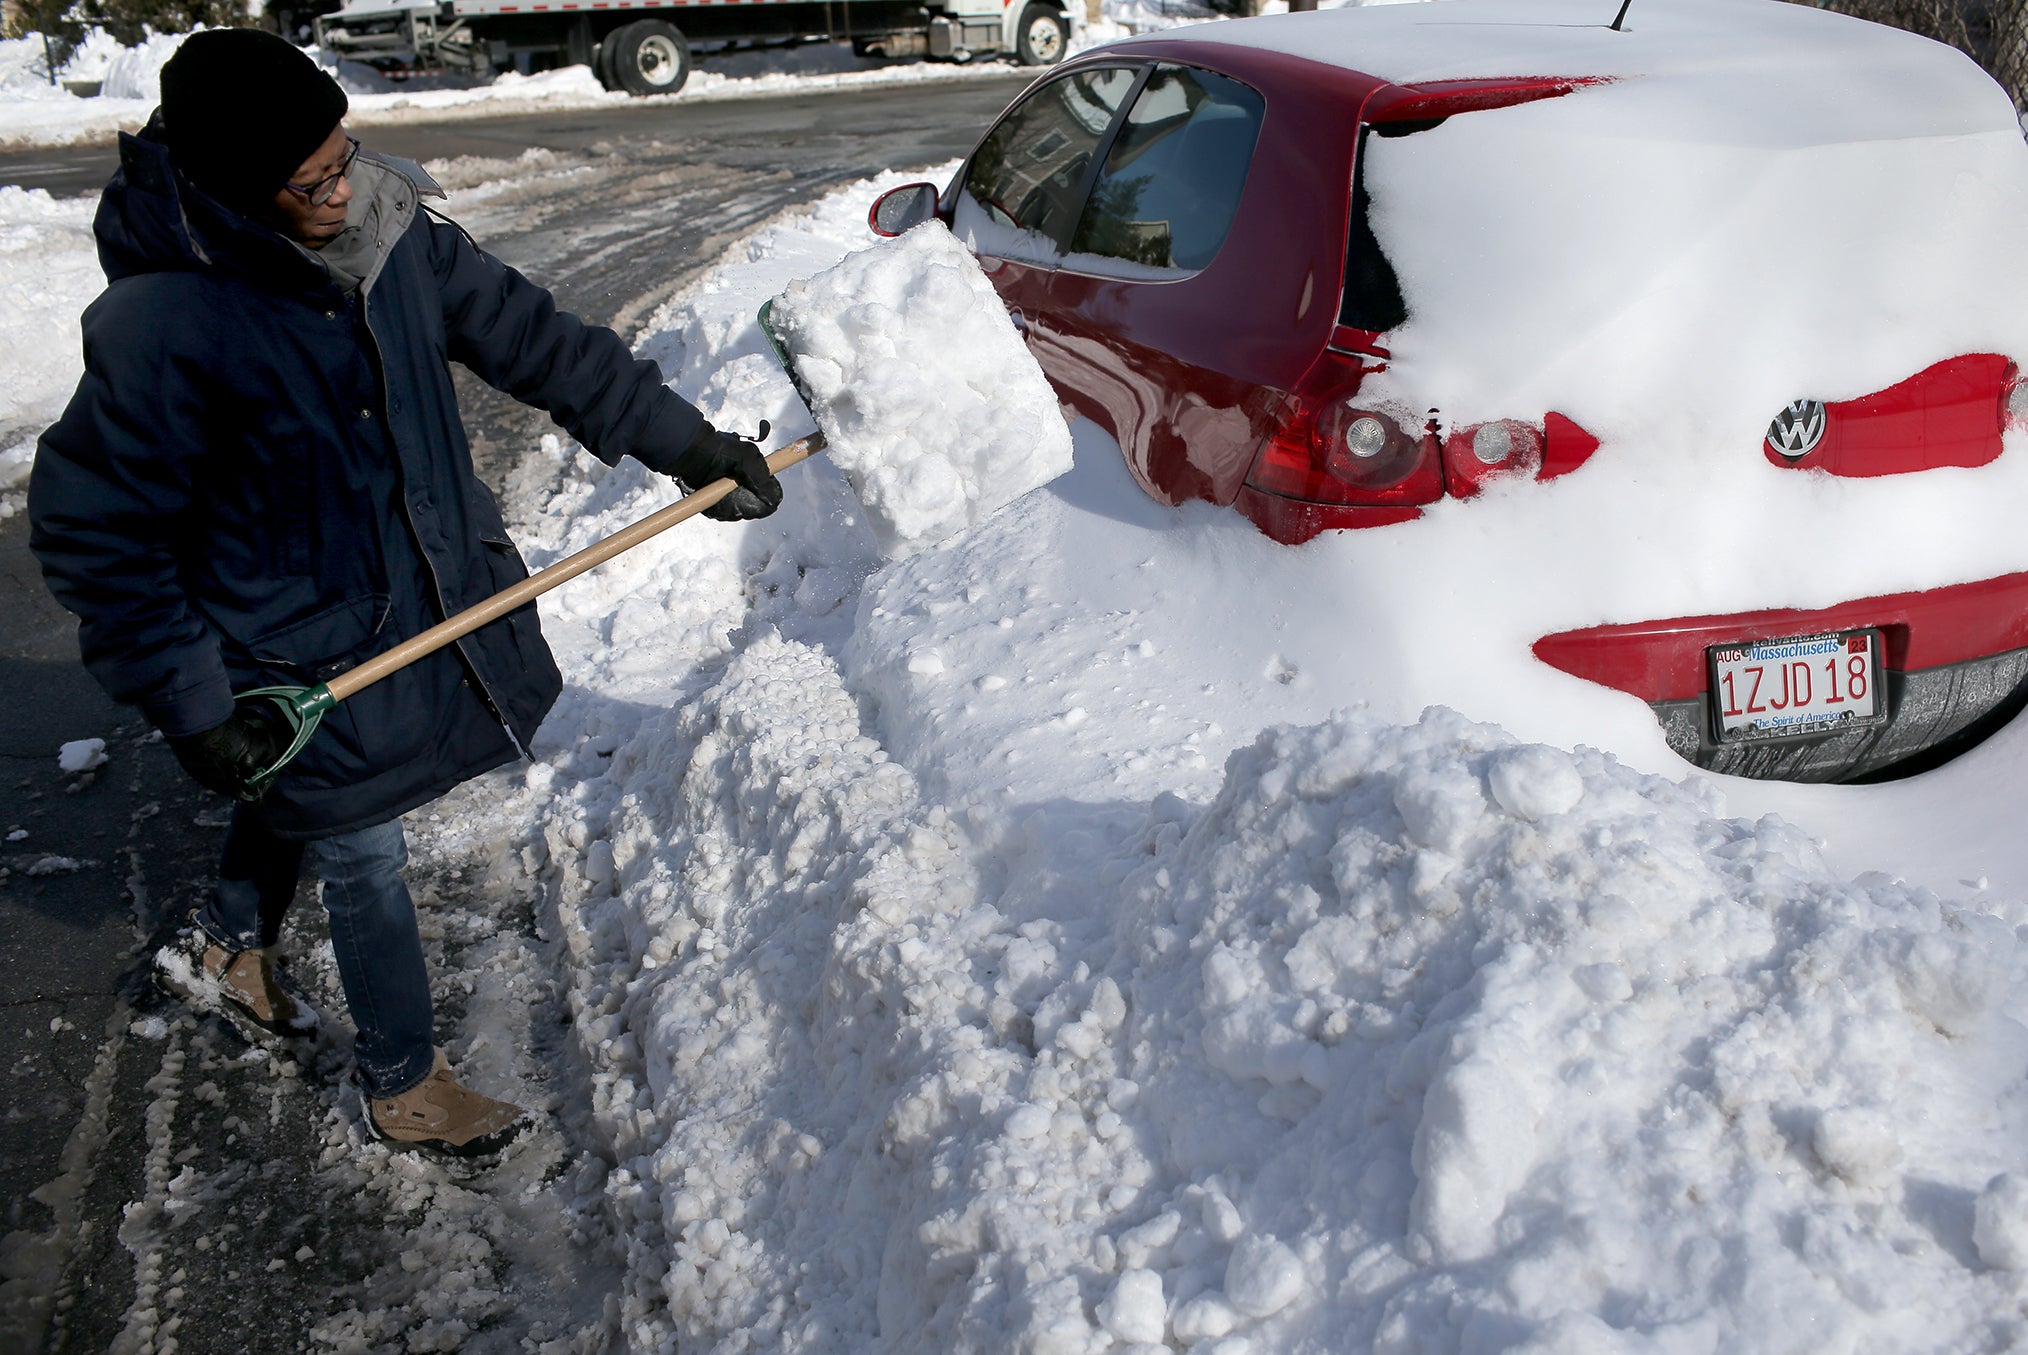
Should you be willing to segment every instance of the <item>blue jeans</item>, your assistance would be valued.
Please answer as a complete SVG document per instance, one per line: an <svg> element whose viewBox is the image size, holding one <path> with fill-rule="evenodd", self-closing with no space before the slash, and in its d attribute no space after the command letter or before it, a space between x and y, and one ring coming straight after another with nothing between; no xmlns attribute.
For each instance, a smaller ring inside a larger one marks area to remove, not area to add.
<svg viewBox="0 0 2028 1355"><path fill-rule="evenodd" d="M217 887L197 921L222 946L235 951L275 945L307 855L312 858L320 880L337 967L357 1034L354 1058L369 1097L394 1096L422 1082L433 1069L433 1016L427 973L412 900L400 872L408 858L401 820L308 842L276 838L251 807L236 804L224 844Z"/></svg>

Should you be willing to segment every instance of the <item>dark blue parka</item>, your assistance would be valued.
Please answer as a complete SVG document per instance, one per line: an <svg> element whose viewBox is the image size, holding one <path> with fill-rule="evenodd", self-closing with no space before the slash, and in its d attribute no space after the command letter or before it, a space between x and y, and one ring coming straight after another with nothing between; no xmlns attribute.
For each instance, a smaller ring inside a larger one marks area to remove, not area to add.
<svg viewBox="0 0 2028 1355"><path fill-rule="evenodd" d="M239 690L323 682L526 576L492 495L475 475L446 364L455 359L497 387L548 411L567 432L609 463L630 452L654 468L670 468L695 439L701 418L613 333L559 312L548 294L421 209L420 191L435 187L411 168L391 184L397 232L365 294L349 293L295 243L213 202L177 174L152 130L121 140L122 168L106 189L94 226L109 287L84 314L85 375L63 417L40 440L30 485L31 543L57 599L80 617L84 662L106 689L173 737L222 724ZM517 755L558 695L561 680L529 606L343 701L261 803L268 825L281 836L318 837L384 822Z"/></svg>

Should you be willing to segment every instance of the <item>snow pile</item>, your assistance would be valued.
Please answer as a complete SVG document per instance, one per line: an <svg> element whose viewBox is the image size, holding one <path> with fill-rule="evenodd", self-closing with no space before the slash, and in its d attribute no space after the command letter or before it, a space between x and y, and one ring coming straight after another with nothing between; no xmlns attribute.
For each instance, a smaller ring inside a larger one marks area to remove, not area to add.
<svg viewBox="0 0 2028 1355"><path fill-rule="evenodd" d="M1713 795L1508 737L1440 710L1407 728L1355 716L1269 732L1235 756L1207 809L1164 795L1082 890L984 894L968 835L860 730L855 701L820 652L770 635L745 648L701 701L645 723L552 831L551 852L586 863L564 911L581 977L573 1000L619 1166L606 1189L631 1257L630 1342L636 1350L1099 1351L1129 1343L1200 1351L1574 1349L1644 1337L1716 1348L1817 1351L1863 1338L1913 1350L1970 1338L2008 1305L2028 1233L2021 1173L2028 1043L2013 1000L2024 958L2014 925L1881 879L1842 884L1792 827L1717 818Z"/></svg>
<svg viewBox="0 0 2028 1355"><path fill-rule="evenodd" d="M775 519L687 537L543 608L571 681L515 812L543 825L566 920L572 1000L613 1158L606 1208L630 1251L624 1322L632 1350L1275 1350L1710 1349L1937 1348L2010 1320L2014 1257L2026 1254L2018 924L1876 877L1843 883L1808 836L1777 821L1726 820L1712 782L1680 786L1435 713L1418 723L1325 713L1359 672L1411 690L1440 685L1373 594L1454 576L1464 535L1360 533L1290 552L1223 511L1152 505L1087 424L1072 473L937 549L876 569L835 469L809 462ZM763 230L652 328L643 346L728 427L795 410L751 318L759 300L863 241L865 205L894 175ZM533 555L561 550L659 504L655 479L563 461L558 447L531 481ZM1874 789L1902 840L1949 819L1950 794L1923 783ZM1512 544L1503 537L1464 556L1483 588ZM1901 847L1839 841L1847 860ZM1339 624L1315 625L1320 591Z"/></svg>
<svg viewBox="0 0 2028 1355"><path fill-rule="evenodd" d="M13 494L25 484L37 434L60 414L82 372L81 312L105 285L90 227L97 202L87 199L55 199L43 191L0 186L0 314L0 371L6 372L5 393L0 402L0 512L6 514Z"/></svg>
<svg viewBox="0 0 2028 1355"><path fill-rule="evenodd" d="M900 1105L897 1089L976 1081L973 1063L994 1051L958 1036L969 994L962 961L979 928L951 824L916 804L913 779L858 733L855 704L821 654L788 641L764 638L737 658L709 698L688 712L652 720L615 756L609 777L582 789L596 800L617 791L609 825L592 839L569 947L584 967L571 1004L597 1068L598 1110L620 1165L606 1186L637 1282L627 1299L633 1349L873 1348L889 1285L906 1286L908 1270L883 1280L883 1253L908 1246L909 1214L928 1204L928 1170L937 1107Z"/></svg>
<svg viewBox="0 0 2028 1355"><path fill-rule="evenodd" d="M100 94L86 98L48 81L40 37L0 42L0 146L49 146L111 141L119 131L137 131L146 121L159 97L159 71L187 35L150 34L138 47L122 47L103 30L93 29L59 72L59 80L100 81Z"/></svg>
<svg viewBox="0 0 2028 1355"><path fill-rule="evenodd" d="M151 34L139 45L122 50L108 62L100 92L101 98L144 102L151 106L160 100L160 71L190 34Z"/></svg>
<svg viewBox="0 0 2028 1355"><path fill-rule="evenodd" d="M40 35L31 34L25 37L0 39L0 95L10 99L21 97L33 98L38 96L71 97L58 85L52 86L49 76L47 51ZM59 81L64 76L61 68L58 73Z"/></svg>
<svg viewBox="0 0 2028 1355"><path fill-rule="evenodd" d="M54 146L109 141L121 130L138 130L153 107L153 99L83 97L48 81L41 39L34 35L23 39L0 41L0 147ZM80 53L83 63L74 75L69 65L59 72L59 78L106 80L111 67L126 60L127 50L99 36Z"/></svg>
<svg viewBox="0 0 2028 1355"><path fill-rule="evenodd" d="M150 33L139 46L126 47L102 28L92 27L61 64L55 85L49 80L44 44L39 34L0 41L0 99L39 98L58 102L84 113L94 107L63 88L62 82L100 80L102 96L117 100L145 99L152 104L159 96L159 70L188 34L164 35Z"/></svg>
<svg viewBox="0 0 2028 1355"><path fill-rule="evenodd" d="M940 222L930 221L895 239L851 254L830 269L788 287L771 312L834 457L857 493L884 554L905 556L968 526L1070 469L1071 443L1057 400L980 266Z"/></svg>
<svg viewBox="0 0 2028 1355"><path fill-rule="evenodd" d="M61 79L77 81L104 81L114 62L128 49L107 30L97 27L87 28L83 38L76 46L62 68Z"/></svg>
<svg viewBox="0 0 2028 1355"><path fill-rule="evenodd" d="M1974 1340L2016 1286L2006 1262L2024 1221L2018 1183L1988 1181L2017 1165L2027 1106L2018 907L2005 921L1878 877L1845 884L1825 868L1811 839L1778 820L1721 820L1712 793L1637 775L1599 755L1528 746L1439 710L1406 729L1354 718L1270 731L1231 760L1220 796L1200 817L1159 802L1112 926L1111 970L1128 1016L1100 1055L1091 1029L1058 1026L1059 1060L1093 1065L1087 1097L1123 1076L1138 1089L1129 1125L1153 1161L1117 1246L1122 1271L1160 1275L1173 1337L1184 1346L1238 1329L1263 1350L1637 1349L1939 1349ZM1974 1244L1974 1202L1991 1240Z"/></svg>

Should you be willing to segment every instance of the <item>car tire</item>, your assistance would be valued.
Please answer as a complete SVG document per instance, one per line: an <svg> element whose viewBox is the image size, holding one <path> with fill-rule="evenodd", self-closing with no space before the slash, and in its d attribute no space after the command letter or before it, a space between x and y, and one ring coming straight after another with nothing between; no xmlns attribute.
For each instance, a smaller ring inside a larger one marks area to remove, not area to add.
<svg viewBox="0 0 2028 1355"><path fill-rule="evenodd" d="M675 26L659 19L645 19L625 26L611 33L602 45L600 65L608 87L620 89L633 96L666 95L678 92L687 80L692 65L686 38Z"/></svg>
<svg viewBox="0 0 2028 1355"><path fill-rule="evenodd" d="M1016 31L1016 56L1020 64L1030 66L1052 65L1061 60L1067 52L1069 34L1067 22L1061 11L1045 3L1030 3L1021 12Z"/></svg>

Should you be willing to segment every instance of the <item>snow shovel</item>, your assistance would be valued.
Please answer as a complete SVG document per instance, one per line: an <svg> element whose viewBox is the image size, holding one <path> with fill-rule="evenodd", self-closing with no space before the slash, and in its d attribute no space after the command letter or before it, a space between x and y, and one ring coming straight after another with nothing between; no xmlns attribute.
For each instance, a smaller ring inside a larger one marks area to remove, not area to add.
<svg viewBox="0 0 2028 1355"><path fill-rule="evenodd" d="M315 687L269 686L235 695L238 703L266 703L292 733L291 742L273 764L247 780L239 798L256 799L304 748L324 718L339 702L580 575L716 504L738 486L731 478L722 478L440 623L389 650ZM816 432L790 443L767 456L767 465L775 475L824 449L824 433ZM764 421L759 435L764 440L769 430Z"/></svg>

